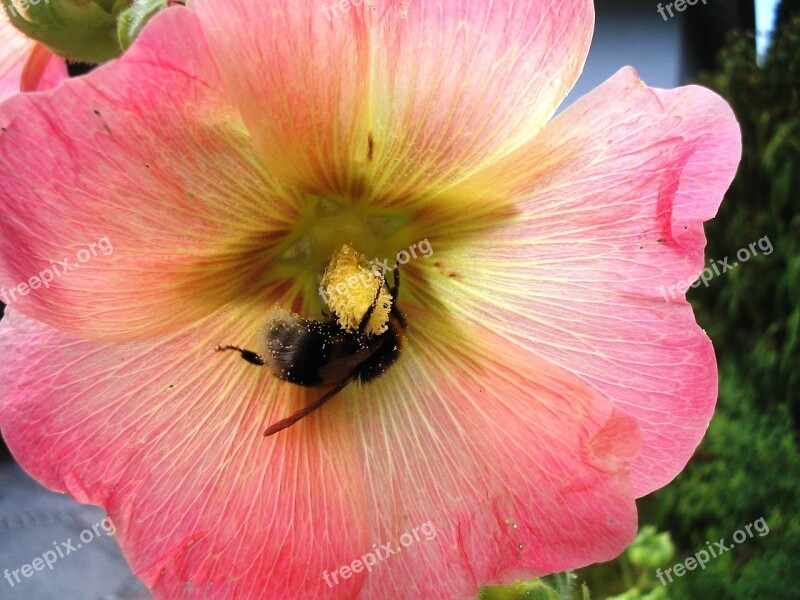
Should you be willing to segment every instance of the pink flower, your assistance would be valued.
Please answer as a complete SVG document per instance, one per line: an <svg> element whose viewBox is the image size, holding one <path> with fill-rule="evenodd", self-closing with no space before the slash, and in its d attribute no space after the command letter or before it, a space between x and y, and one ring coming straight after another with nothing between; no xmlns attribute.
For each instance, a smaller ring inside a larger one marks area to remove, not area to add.
<svg viewBox="0 0 800 600"><path fill-rule="evenodd" d="M107 508L133 570L162 598L474 598L479 587L612 559L633 539L637 527L634 499L668 483L685 466L712 416L718 386L713 349L683 298L666 303L659 290L702 271L703 222L714 215L741 156L738 126L726 103L706 89L650 90L627 68L551 121L551 117L581 71L591 37L594 10L589 0L412 3L386 0L336 13L329 21L317 0L202 0L196 10L172 8L155 18L125 56L45 94L19 95L0 107L1 286L16 293L1 329L0 426L20 464L46 485ZM393 257L426 239L433 252L404 263L397 305L409 323L399 360L371 384L353 385L298 424L265 439L264 428L318 399L322 390L288 383L230 353L213 352L218 343L264 348L264 323L276 306L321 319L320 277L333 253L347 243L368 257ZM380 560L368 571L353 563L429 523L435 532ZM52 265L71 266L24 295L18 286ZM103 237L114 251L97 251Z"/></svg>
<svg viewBox="0 0 800 600"><path fill-rule="evenodd" d="M67 78L66 62L45 46L27 38L12 26L0 8L0 101L22 91L46 90L56 86L62 80Z"/></svg>

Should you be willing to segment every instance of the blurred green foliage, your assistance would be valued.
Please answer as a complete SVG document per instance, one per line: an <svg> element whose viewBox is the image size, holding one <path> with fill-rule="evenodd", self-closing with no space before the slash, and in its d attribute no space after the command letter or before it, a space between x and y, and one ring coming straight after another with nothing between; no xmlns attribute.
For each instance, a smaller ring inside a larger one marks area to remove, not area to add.
<svg viewBox="0 0 800 600"><path fill-rule="evenodd" d="M578 585L576 575L571 572L564 572L530 580L518 582L512 585L505 586L483 587L477 600L590 600L589 591L585 585Z"/></svg>

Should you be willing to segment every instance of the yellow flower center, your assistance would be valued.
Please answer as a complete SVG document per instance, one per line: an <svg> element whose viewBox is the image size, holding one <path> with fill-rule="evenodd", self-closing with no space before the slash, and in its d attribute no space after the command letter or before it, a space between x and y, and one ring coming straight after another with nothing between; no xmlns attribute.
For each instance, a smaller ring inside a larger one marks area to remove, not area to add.
<svg viewBox="0 0 800 600"><path fill-rule="evenodd" d="M315 316L328 306L344 329L356 328L361 317L373 302L380 281L396 262L397 252L417 240L411 225L412 218L409 213L357 203L350 200L311 197L282 247L270 271L275 280L291 282L304 299L303 311ZM385 330L388 311L383 312L382 303L392 300L389 290L384 289L369 324L369 333L379 333ZM339 292L347 286L347 293Z"/></svg>

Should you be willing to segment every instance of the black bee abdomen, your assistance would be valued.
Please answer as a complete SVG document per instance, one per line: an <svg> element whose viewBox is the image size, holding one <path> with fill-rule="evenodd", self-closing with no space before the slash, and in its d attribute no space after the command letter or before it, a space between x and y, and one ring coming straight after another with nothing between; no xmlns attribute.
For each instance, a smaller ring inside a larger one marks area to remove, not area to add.
<svg viewBox="0 0 800 600"><path fill-rule="evenodd" d="M403 346L405 323L401 315L395 310L390 316L387 331L381 335L381 344L367 360L358 367L358 378L361 383L368 383L383 374L397 359Z"/></svg>
<svg viewBox="0 0 800 600"><path fill-rule="evenodd" d="M311 387L337 384L346 380L358 379L361 383L367 383L384 373L396 360L400 352L404 337L405 321L395 308L390 315L387 332L374 336L368 336L362 333L345 331L333 320L320 321L304 319L296 315L288 315L273 321L269 328L267 338L269 351L265 361L277 377L295 384Z"/></svg>

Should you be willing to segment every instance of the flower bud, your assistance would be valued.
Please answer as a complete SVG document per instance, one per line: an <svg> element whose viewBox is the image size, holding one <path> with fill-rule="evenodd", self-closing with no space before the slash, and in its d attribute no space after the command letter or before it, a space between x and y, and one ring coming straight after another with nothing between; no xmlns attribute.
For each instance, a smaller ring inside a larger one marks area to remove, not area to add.
<svg viewBox="0 0 800 600"><path fill-rule="evenodd" d="M102 63L121 55L121 49L117 32L117 19L120 13L129 6L131 0L5 0L3 5L12 24L25 35L48 46L57 54L70 60L91 63Z"/></svg>

